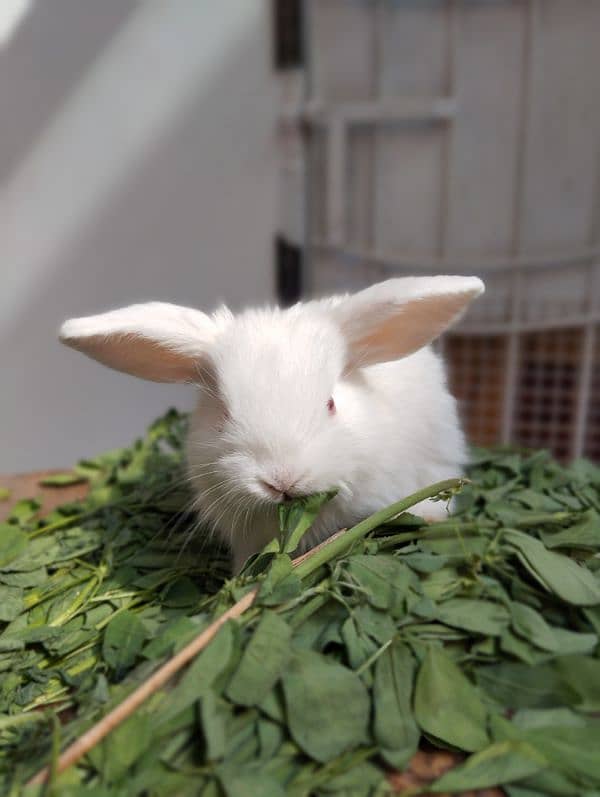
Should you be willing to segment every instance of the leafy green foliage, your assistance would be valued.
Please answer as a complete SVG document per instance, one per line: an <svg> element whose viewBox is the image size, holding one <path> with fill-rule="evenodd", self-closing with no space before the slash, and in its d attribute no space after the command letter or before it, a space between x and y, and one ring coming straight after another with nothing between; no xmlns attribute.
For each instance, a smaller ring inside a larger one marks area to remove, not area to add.
<svg viewBox="0 0 600 797"><path fill-rule="evenodd" d="M416 751L420 735L418 726L412 711L412 696L416 663L408 646L393 639L391 644L380 656L375 665L373 688L374 718L373 731L374 737L381 749L381 754L387 763L397 769L402 770Z"/></svg>
<svg viewBox="0 0 600 797"><path fill-rule="evenodd" d="M189 667L66 773L53 777L52 793L75 797L169 797L173 795L383 795L385 767L404 768L424 737L432 745L471 753L463 765L441 777L431 791L454 792L503 784L510 797L600 794L600 647L600 469L582 460L562 469L543 452L477 451L454 516L428 527L416 516L383 511L354 529L352 549L322 548L316 565L293 569L290 556L329 495L314 496L281 508L281 536L250 561L239 578L229 579L226 551L216 549L190 512L181 462L186 419L171 411L132 447L104 454L53 480L56 486L88 480L89 496L38 519L38 502L20 501L0 529L0 793L38 797L43 792L22 786L33 773L83 732L253 586L259 586L256 604L237 621L229 621Z"/></svg>
<svg viewBox="0 0 600 797"><path fill-rule="evenodd" d="M438 646L429 646L417 678L415 690L415 715L418 723L422 730L454 747L469 751L481 750L488 743L487 724L487 711L483 701L483 696L461 671L449 655Z"/></svg>
<svg viewBox="0 0 600 797"><path fill-rule="evenodd" d="M282 679L286 710L291 736L301 749L316 761L327 763L347 750L355 748L367 739L367 726L369 718L369 696L361 679L351 670L315 651L303 650L297 652L291 659Z"/></svg>
<svg viewBox="0 0 600 797"><path fill-rule="evenodd" d="M126 609L115 615L106 626L103 638L102 653L105 663L117 673L125 671L134 664L143 646L146 634L143 622L133 611Z"/></svg>
<svg viewBox="0 0 600 797"><path fill-rule="evenodd" d="M260 620L242 655L239 665L226 690L227 697L232 701L244 706L256 705L261 702L283 674L290 657L291 630L288 624L274 612L265 611Z"/></svg>

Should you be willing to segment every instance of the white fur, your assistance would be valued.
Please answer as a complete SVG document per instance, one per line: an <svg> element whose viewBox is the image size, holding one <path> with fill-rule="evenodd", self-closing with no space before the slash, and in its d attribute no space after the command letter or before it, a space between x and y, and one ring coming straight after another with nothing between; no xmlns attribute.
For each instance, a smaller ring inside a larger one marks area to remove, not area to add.
<svg viewBox="0 0 600 797"><path fill-rule="evenodd" d="M277 533L277 504L287 495L309 494L337 486L339 493L321 512L303 548L310 547L336 531L433 482L459 475L467 454L454 399L448 392L442 360L427 345L462 314L471 300L484 290L478 278L437 277L388 280L350 297L336 297L299 304L289 309L248 310L235 317L224 307L210 317L202 313L158 304L140 305L65 325L61 334L69 344L114 367L150 378L158 378L165 358L177 354L176 370L198 375L199 403L191 421L187 457L200 515L232 548L236 570ZM442 518L446 509L438 502L415 508L431 518ZM337 410L332 416L326 407L331 395Z"/></svg>

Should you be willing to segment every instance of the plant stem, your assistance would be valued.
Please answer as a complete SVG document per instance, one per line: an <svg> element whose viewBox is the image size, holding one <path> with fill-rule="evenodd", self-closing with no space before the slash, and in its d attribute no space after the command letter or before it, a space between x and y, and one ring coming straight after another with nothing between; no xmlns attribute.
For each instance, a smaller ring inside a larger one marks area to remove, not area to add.
<svg viewBox="0 0 600 797"><path fill-rule="evenodd" d="M418 491L411 495L372 515L319 549L311 556L297 565L296 572L300 578L305 578L320 567L346 551L356 542L387 521L426 499L435 497L441 493L460 488L465 482L461 479L450 479L435 484Z"/></svg>
<svg viewBox="0 0 600 797"><path fill-rule="evenodd" d="M366 661L355 670L356 674L359 675L366 670L368 670L373 664L388 648L394 641L394 636L388 640L375 651Z"/></svg>
<svg viewBox="0 0 600 797"><path fill-rule="evenodd" d="M423 539L425 536L425 527L415 532L407 532L384 537L379 537L376 539L378 550L383 550L390 547L394 547L401 543L410 542L417 539Z"/></svg>

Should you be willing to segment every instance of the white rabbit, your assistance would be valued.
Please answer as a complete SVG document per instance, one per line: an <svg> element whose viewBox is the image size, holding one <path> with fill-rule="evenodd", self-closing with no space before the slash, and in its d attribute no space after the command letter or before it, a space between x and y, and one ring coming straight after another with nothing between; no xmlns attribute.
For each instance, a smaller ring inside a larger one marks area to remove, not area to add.
<svg viewBox="0 0 600 797"><path fill-rule="evenodd" d="M469 302L483 292L483 283L476 277L443 276L390 279L353 295L300 303L288 309L251 309L236 316L223 307L210 316L198 310L161 303L135 305L90 317L67 321L60 330L60 340L111 367L149 380L191 382L199 387L199 404L191 420L187 450L188 467L201 517L232 546L235 571L278 532L277 505L287 498L337 488L339 494L323 508L303 547L308 548L338 530L433 482L460 475L466 456L466 446L441 359L428 345L463 314ZM429 519L443 518L446 510L442 503L427 502L415 508Z"/></svg>

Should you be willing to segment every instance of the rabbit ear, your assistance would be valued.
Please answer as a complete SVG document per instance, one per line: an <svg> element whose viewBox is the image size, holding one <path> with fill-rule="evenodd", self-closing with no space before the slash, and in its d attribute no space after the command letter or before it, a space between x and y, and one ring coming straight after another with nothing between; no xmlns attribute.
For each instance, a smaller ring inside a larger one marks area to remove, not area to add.
<svg viewBox="0 0 600 797"><path fill-rule="evenodd" d="M205 314L194 309L158 302L152 302L122 308L98 315L69 320L62 325L59 335L61 341L112 368L146 379L159 382L191 382L199 377L203 366L207 361L207 350L215 335L215 323Z"/></svg>
<svg viewBox="0 0 600 797"><path fill-rule="evenodd" d="M375 285L343 300L332 309L346 339L349 351L347 368L348 372L360 367L399 359L412 353L431 342L461 317L470 302L485 290L482 281L475 277L441 276L391 279Z"/></svg>

